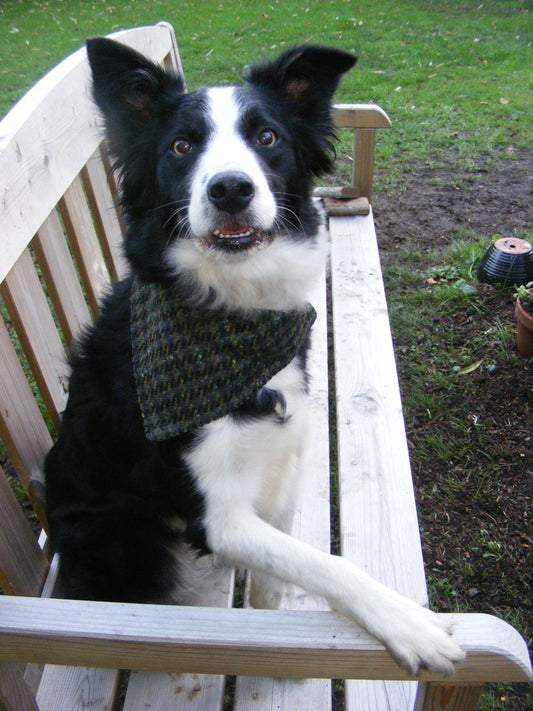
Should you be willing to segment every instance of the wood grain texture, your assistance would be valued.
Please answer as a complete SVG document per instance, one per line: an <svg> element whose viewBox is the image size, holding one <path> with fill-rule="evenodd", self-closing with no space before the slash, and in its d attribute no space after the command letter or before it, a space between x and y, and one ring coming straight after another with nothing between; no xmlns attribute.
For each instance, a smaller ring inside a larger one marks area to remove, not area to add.
<svg viewBox="0 0 533 711"><path fill-rule="evenodd" d="M82 327L88 324L91 317L57 212L54 210L42 225L32 243L51 300L66 342L67 346L71 345L74 337L78 335Z"/></svg>
<svg viewBox="0 0 533 711"><path fill-rule="evenodd" d="M39 595L48 566L46 558L42 550L39 546L24 514L10 487L4 472L0 466L0 510L1 514L0 529L0 586L5 594L30 595Z"/></svg>
<svg viewBox="0 0 533 711"><path fill-rule="evenodd" d="M380 128L391 128L391 120L382 108L374 104L335 104L333 108L333 117L335 125L339 128L369 128L373 129Z"/></svg>
<svg viewBox="0 0 533 711"><path fill-rule="evenodd" d="M337 413L339 465L341 492L341 534L343 554L370 575L421 604L428 603L421 547L408 451L384 290L372 218L371 214L367 217L349 218L334 218L330 219L334 329L336 333L335 346L335 364L338 386Z"/></svg>
<svg viewBox="0 0 533 711"><path fill-rule="evenodd" d="M42 522L45 518L42 502L35 498L31 482L36 481L44 485L44 476L42 470L42 464L46 453L52 445L52 439L45 422L40 412L4 323L0 320L0 404L0 436L23 484L30 497L33 506Z"/></svg>
<svg viewBox="0 0 533 711"><path fill-rule="evenodd" d="M0 253L0 282L5 276L73 180L96 150L101 140L98 115L89 91L89 70L84 47L64 60L39 81L13 108L0 123L0 175L11 177L0 186L0 221L2 225L2 249ZM143 52L156 61L162 61L170 54L176 55L175 41L167 25L132 29L116 35L117 39Z"/></svg>
<svg viewBox="0 0 533 711"><path fill-rule="evenodd" d="M86 192L99 242L111 280L115 281L123 277L127 268L125 257L123 253L123 236L118 214L118 205L110 190L108 179L100 151L97 151L90 159L81 172L82 181Z"/></svg>
<svg viewBox="0 0 533 711"><path fill-rule="evenodd" d="M483 687L482 685L450 685L434 683L419 684L419 693L414 711L477 711Z"/></svg>
<svg viewBox="0 0 533 711"><path fill-rule="evenodd" d="M93 317L97 315L100 301L110 282L110 277L86 198L81 179L76 178L60 199L58 206L68 239L80 276Z"/></svg>
<svg viewBox="0 0 533 711"><path fill-rule="evenodd" d="M0 707L1 711L40 711L31 692L23 679L21 665L10 663L6 663L0 662Z"/></svg>
<svg viewBox="0 0 533 711"><path fill-rule="evenodd" d="M397 666L383 646L353 622L337 613L321 611L248 610L198 607L146 605L16 597L0 597L0 657L6 661L25 661L114 668L118 662L123 668L215 674L235 673L239 675L279 676L285 678L350 678L402 680L409 676ZM453 679L445 680L458 684L492 681L525 681L533 679L526 643L517 631L502 620L483 614L443 615L454 627L457 642L467 651L467 660L457 665ZM441 675L423 672L420 680L444 682Z"/></svg>
<svg viewBox="0 0 533 711"><path fill-rule="evenodd" d="M423 604L427 599L421 547L402 409L373 219L371 212L368 217L348 218L330 218L333 316L335 336L335 365L337 384L337 418L340 496L341 546L343 555L376 579ZM346 687L347 709L357 709L370 702L378 709L412 709L416 692L416 684L378 684L347 683Z"/></svg>
<svg viewBox="0 0 533 711"><path fill-rule="evenodd" d="M113 669L82 668L46 665L36 698L40 711L108 711L113 708L114 701L116 697L119 680L119 672Z"/></svg>
<svg viewBox="0 0 533 711"><path fill-rule="evenodd" d="M56 426L59 422L59 413L63 411L66 403L68 390L68 375L64 348L42 287L34 266L29 250L24 250L0 287L0 291L8 310L26 357L36 380L39 391L51 418Z"/></svg>

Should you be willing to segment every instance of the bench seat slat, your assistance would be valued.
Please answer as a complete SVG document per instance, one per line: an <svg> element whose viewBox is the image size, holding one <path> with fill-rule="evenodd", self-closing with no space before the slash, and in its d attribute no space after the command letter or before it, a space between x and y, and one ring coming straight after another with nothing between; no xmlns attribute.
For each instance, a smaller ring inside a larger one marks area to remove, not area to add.
<svg viewBox="0 0 533 711"><path fill-rule="evenodd" d="M46 664L36 697L39 711L63 711L70 709L77 711L108 711L112 708L116 697L120 675L119 671L112 669L106 669L58 666Z"/></svg>
<svg viewBox="0 0 533 711"><path fill-rule="evenodd" d="M341 543L342 554L375 578L423 604L427 601L421 548L400 396L397 383L395 363L372 213L365 217L330 217L333 307L335 338L335 363L338 398L338 431ZM347 682L346 687L346 707L348 711L373 703L376 709L412 710L416 695L416 683L366 682Z"/></svg>

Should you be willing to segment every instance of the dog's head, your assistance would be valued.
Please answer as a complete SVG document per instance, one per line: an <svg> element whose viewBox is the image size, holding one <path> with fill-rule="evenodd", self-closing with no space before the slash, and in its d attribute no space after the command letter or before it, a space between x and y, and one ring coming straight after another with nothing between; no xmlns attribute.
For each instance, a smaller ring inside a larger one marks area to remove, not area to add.
<svg viewBox="0 0 533 711"><path fill-rule="evenodd" d="M125 250L134 267L147 279L185 278L196 296L209 296L232 306L289 307L303 298L302 285L324 256L319 237L319 219L310 198L313 177L331 170L333 129L330 114L331 99L342 74L352 67L356 59L343 51L316 46L302 46L289 50L275 60L247 70L246 86L202 89L186 94L183 79L162 69L134 51L114 41L100 38L87 41L95 99L104 115L109 146L119 172L123 206L129 224Z"/></svg>

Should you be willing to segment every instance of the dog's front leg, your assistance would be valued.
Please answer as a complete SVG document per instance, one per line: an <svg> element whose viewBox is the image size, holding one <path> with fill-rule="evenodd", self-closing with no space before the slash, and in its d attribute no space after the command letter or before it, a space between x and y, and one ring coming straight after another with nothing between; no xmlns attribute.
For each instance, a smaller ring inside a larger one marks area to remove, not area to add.
<svg viewBox="0 0 533 711"><path fill-rule="evenodd" d="M452 673L453 662L461 660L465 655L450 637L450 633L437 616L372 579L343 558L323 553L272 527L250 511L235 508L206 517L206 524L208 543L212 549L237 565L254 569L280 578L326 598L333 608L353 618L386 645L399 664L415 674L424 668L443 673Z"/></svg>

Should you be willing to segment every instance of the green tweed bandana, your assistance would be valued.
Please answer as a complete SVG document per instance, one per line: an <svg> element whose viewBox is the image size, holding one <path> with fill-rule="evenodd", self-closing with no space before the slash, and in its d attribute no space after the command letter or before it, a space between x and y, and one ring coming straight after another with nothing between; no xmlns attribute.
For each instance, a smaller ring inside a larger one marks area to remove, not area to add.
<svg viewBox="0 0 533 711"><path fill-rule="evenodd" d="M146 284L135 278L132 289L131 304L131 324L134 376L146 434L149 440L162 441L192 430L231 412L251 399L278 372L291 362L304 342L316 317L316 312L309 303L303 310L281 311L262 310L245 313L216 309L199 309L182 303L173 290L154 284Z"/></svg>

